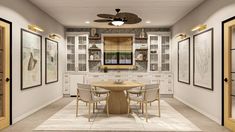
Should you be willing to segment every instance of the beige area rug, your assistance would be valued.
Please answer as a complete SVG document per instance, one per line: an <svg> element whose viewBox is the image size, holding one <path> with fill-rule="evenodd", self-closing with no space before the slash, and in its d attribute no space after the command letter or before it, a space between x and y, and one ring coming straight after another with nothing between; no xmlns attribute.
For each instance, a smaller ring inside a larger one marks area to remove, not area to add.
<svg viewBox="0 0 235 132"><path fill-rule="evenodd" d="M56 113L43 123L34 130L63 130L96 131L201 131L200 129L182 115L173 108L165 101L161 100L161 117L157 117L157 102L152 103L152 107L148 105L149 123L145 121L144 115L142 115L140 110L136 109L140 106L133 102L132 107L133 111L130 117L127 116L127 114L119 115L111 114L108 118L101 108L92 115L91 122L88 122L88 107L82 102L79 103L80 108L79 109L79 116L77 117L75 116L76 106L76 102L75 100ZM101 105L103 104L98 104Z"/></svg>

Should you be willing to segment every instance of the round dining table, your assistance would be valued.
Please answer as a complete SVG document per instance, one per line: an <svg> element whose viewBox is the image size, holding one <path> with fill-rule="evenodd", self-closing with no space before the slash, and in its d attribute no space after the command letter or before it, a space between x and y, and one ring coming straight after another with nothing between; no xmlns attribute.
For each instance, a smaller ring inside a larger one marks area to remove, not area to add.
<svg viewBox="0 0 235 132"><path fill-rule="evenodd" d="M139 87L143 87L144 85L145 84L136 82L128 81L123 81L125 82L118 84L120 83L115 83L115 81L111 80L107 80L109 81L104 81L94 82L91 84L93 87L97 87L107 89L105 90L110 90L110 93L108 103L109 109L109 113L114 114L125 114L127 113L128 105L127 99L125 94L124 91L132 88Z"/></svg>

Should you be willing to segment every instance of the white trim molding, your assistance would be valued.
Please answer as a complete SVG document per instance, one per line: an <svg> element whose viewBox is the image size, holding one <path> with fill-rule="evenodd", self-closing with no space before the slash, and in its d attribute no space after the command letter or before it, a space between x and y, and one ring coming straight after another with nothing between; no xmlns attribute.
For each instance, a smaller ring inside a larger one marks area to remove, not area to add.
<svg viewBox="0 0 235 132"><path fill-rule="evenodd" d="M188 106L200 113L209 118L217 123L221 125L221 119L219 119L209 113L206 112L195 106L194 106L180 98L176 96L173 97L178 100Z"/></svg>
<svg viewBox="0 0 235 132"><path fill-rule="evenodd" d="M58 97L49 102L44 104L45 105L39 106L39 107L32 110L26 113L25 113L18 117L14 119L13 118L12 124L14 124L18 122L19 121L20 121L29 116L36 112L49 105L62 98L64 96L62 95Z"/></svg>

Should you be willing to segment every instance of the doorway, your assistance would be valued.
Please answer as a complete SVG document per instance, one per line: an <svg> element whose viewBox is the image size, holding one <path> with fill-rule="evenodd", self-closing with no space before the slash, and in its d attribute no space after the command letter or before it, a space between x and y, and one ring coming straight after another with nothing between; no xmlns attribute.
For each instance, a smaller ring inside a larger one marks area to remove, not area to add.
<svg viewBox="0 0 235 132"><path fill-rule="evenodd" d="M222 65L223 71L223 95L222 94L223 100L223 122L226 128L231 129L229 130L235 131L235 17L233 17L223 22L222 26L223 42L223 67Z"/></svg>
<svg viewBox="0 0 235 132"><path fill-rule="evenodd" d="M12 26L11 22L5 20L0 18L0 129L2 129L10 125L11 123L11 84L10 80L11 74L11 32L11 26Z"/></svg>

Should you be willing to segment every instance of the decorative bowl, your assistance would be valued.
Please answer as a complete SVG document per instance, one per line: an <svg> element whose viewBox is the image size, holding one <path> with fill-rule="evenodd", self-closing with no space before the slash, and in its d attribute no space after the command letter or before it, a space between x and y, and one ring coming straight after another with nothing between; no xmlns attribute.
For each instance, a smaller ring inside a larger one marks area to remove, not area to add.
<svg viewBox="0 0 235 132"><path fill-rule="evenodd" d="M114 83L117 84L123 84L125 82L123 80L117 79L119 80L115 80Z"/></svg>

